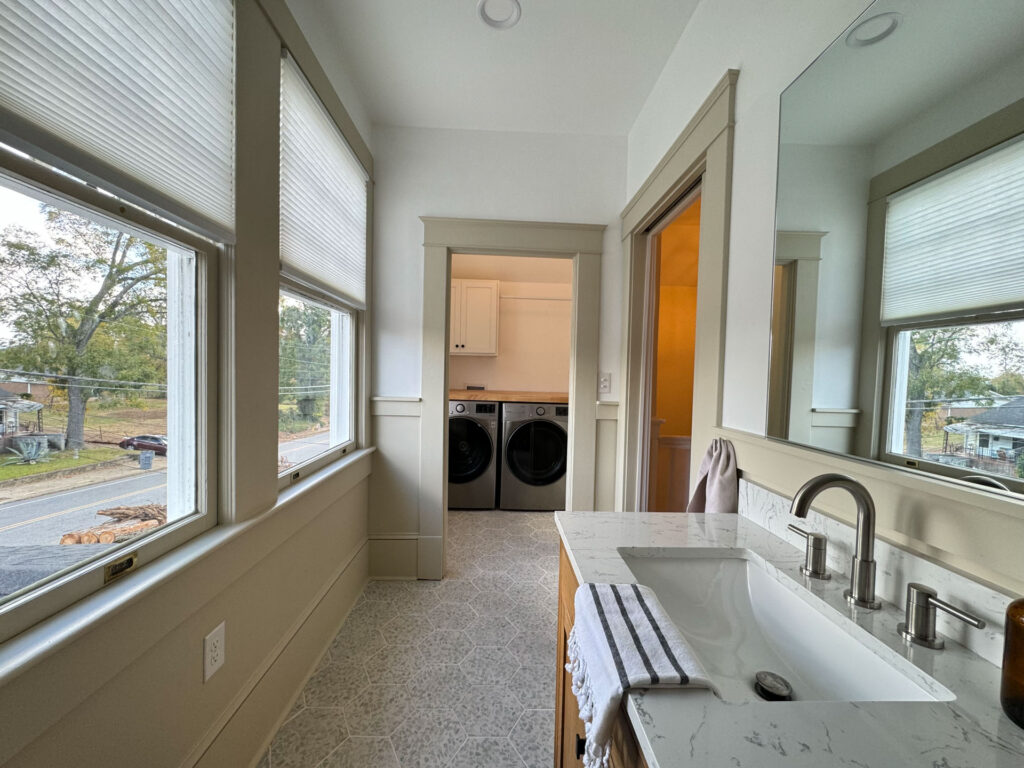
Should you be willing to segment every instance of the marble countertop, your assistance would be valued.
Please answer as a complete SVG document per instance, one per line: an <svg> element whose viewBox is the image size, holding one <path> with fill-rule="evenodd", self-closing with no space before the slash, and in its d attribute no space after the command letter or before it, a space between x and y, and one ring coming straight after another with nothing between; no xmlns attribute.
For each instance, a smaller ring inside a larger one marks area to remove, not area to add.
<svg viewBox="0 0 1024 768"><path fill-rule="evenodd" d="M691 689L635 691L628 696L627 710L649 768L704 766L744 768L854 766L865 768L899 768L917 766L932 768L1021 768L1024 764L1024 733L1003 714L998 701L1000 669L949 638L944 651L906 645L896 633L896 624L903 620L902 610L886 602L880 611L866 612L849 606L841 595L850 578L834 571L831 581L809 581L799 574L804 552L741 516L642 513L558 512L556 522L579 582L633 583L635 578L618 552L619 547L667 548L704 547L743 548L755 553L771 575L821 612L836 611L852 635L864 630L874 636L873 651L914 673L917 683L927 689L930 677L956 694L956 700L928 702L844 702L838 701L725 703L709 690Z"/></svg>

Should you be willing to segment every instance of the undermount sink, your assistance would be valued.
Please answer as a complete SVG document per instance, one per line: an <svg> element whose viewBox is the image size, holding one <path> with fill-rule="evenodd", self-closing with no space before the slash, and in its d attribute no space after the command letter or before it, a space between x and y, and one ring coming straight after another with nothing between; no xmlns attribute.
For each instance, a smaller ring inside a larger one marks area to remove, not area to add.
<svg viewBox="0 0 1024 768"><path fill-rule="evenodd" d="M743 549L661 549L622 548L618 551L638 582L652 588L694 652L723 701L738 703L762 700L754 690L755 674L764 670L783 677L792 688L792 701L931 701L955 699L951 692L928 678L929 691L870 649L865 643L882 644L843 615L827 616L768 573L753 553ZM899 659L912 675L917 671L908 663ZM864 642L850 634L859 634Z"/></svg>

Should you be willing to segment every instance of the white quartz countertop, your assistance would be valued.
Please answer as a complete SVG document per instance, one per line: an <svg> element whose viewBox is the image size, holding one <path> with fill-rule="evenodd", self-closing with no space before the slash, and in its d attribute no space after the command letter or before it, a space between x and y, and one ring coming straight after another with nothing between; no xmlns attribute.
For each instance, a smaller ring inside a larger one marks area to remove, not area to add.
<svg viewBox="0 0 1024 768"><path fill-rule="evenodd" d="M901 657L915 666L919 684L927 688L929 676L957 695L954 701L916 702L846 702L836 701L727 703L708 690L690 689L635 691L628 696L627 710L649 768L679 768L695 766L744 768L854 766L865 768L1021 768L1024 764L1024 732L1004 715L998 703L1000 669L948 638L942 651L906 645L896 633L896 625L903 618L901 609L886 602L880 610L866 612L849 606L841 595L850 578L834 571L831 581L810 581L799 574L804 552L741 516L648 513L562 512L555 515L559 530L579 582L633 583L637 581L618 552L619 547L665 548L714 547L747 549L756 554L773 577L821 611L837 610L882 642L874 644L876 651L904 667Z"/></svg>

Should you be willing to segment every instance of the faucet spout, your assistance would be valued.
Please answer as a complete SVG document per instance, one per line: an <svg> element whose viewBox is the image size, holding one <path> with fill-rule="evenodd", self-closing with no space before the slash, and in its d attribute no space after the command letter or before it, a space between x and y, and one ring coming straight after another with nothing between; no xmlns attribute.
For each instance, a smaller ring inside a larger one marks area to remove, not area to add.
<svg viewBox="0 0 1024 768"><path fill-rule="evenodd" d="M811 479L798 490L792 501L791 514L806 519L812 501L823 491L830 488L841 488L852 494L857 506L857 524L851 576L851 587L844 593L848 601L857 606L874 609L881 607L875 596L875 564L873 556L876 514L874 504L869 492L862 484L850 477L835 473L826 473Z"/></svg>

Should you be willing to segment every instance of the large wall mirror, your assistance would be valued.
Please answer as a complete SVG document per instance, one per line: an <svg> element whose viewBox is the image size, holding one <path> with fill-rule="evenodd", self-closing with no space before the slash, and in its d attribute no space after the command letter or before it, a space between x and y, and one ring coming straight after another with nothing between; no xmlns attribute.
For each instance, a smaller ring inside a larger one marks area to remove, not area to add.
<svg viewBox="0 0 1024 768"><path fill-rule="evenodd" d="M1024 493L1024 0L878 0L781 95L772 339L767 435L829 451Z"/></svg>

